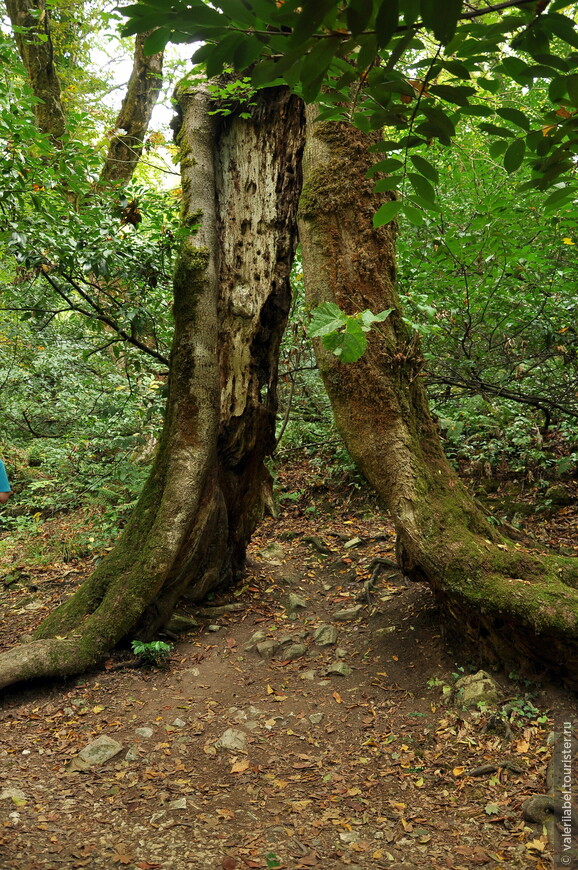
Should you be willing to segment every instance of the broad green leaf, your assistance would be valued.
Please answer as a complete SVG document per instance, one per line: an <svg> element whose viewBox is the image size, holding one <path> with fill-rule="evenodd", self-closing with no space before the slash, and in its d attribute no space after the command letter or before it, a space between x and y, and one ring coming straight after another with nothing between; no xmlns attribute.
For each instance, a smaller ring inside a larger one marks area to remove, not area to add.
<svg viewBox="0 0 578 870"><path fill-rule="evenodd" d="M419 155L410 155L411 161L416 168L420 173L434 183L439 183L439 174L436 168L427 160Z"/></svg>
<svg viewBox="0 0 578 870"><path fill-rule="evenodd" d="M342 363L353 363L360 359L364 352L367 346L367 339L360 323L355 318L349 317L345 329L341 332L328 334L323 337L323 344L325 348L329 350L337 356Z"/></svg>
<svg viewBox="0 0 578 870"><path fill-rule="evenodd" d="M401 187L404 180L404 174L400 175L396 175L388 176L387 178L378 180L374 186L374 193L382 193L395 190Z"/></svg>
<svg viewBox="0 0 578 870"><path fill-rule="evenodd" d="M410 223L418 226L424 223L424 215L422 211L418 208L413 205L411 205L409 201L405 200L403 204L402 212L407 218Z"/></svg>
<svg viewBox="0 0 578 870"><path fill-rule="evenodd" d="M145 56L149 56L155 54L164 50L171 37L171 33L169 29L161 27L153 31L153 32L146 40L143 47L143 52Z"/></svg>
<svg viewBox="0 0 578 870"><path fill-rule="evenodd" d="M468 105L468 97L475 94L475 89L467 86L433 85L428 89L431 93L445 101L453 103L462 106Z"/></svg>
<svg viewBox="0 0 578 870"><path fill-rule="evenodd" d="M310 52L304 58L300 73L300 77L303 88L303 97L306 102L312 102L319 92L323 79L335 53L339 46L339 38L333 38L321 39L315 44Z"/></svg>
<svg viewBox="0 0 578 870"><path fill-rule="evenodd" d="M462 0L443 0L443 3L438 0L421 0L420 5L421 15L424 22L433 32L437 40L446 45L453 38L461 11L462 7Z"/></svg>
<svg viewBox="0 0 578 870"><path fill-rule="evenodd" d="M561 206L565 200L569 200L574 193L574 189L568 186L564 186L553 191L546 199L543 204L544 210L548 211Z"/></svg>
<svg viewBox="0 0 578 870"><path fill-rule="evenodd" d="M527 131L530 129L530 122L527 116L520 110L508 107L504 107L496 109L496 113L505 120L509 120L517 126Z"/></svg>
<svg viewBox="0 0 578 870"><path fill-rule="evenodd" d="M221 9L224 14L236 23L251 27L255 26L257 12L254 7L254 3L246 4L240 0L217 0L214 5Z"/></svg>
<svg viewBox="0 0 578 870"><path fill-rule="evenodd" d="M367 309L357 316L360 321L364 331L368 331L374 323L385 321L393 309L386 309L376 314Z"/></svg>
<svg viewBox="0 0 578 870"><path fill-rule="evenodd" d="M349 0L346 10L346 18L348 27L352 35L356 36L366 29L373 12L373 4L372 0Z"/></svg>
<svg viewBox="0 0 578 870"><path fill-rule="evenodd" d="M523 161L525 152L525 140L521 138L513 141L509 146L504 155L504 166L507 172L510 173L515 172L521 165Z"/></svg>
<svg viewBox="0 0 578 870"><path fill-rule="evenodd" d="M334 302L325 302L313 309L308 332L311 337L319 337L334 332L344 326L347 320L347 316Z"/></svg>
<svg viewBox="0 0 578 870"><path fill-rule="evenodd" d="M515 137L515 133L508 128L498 126L494 124L484 122L479 124L479 128L485 132L489 133L492 135L503 137Z"/></svg>
<svg viewBox="0 0 578 870"><path fill-rule="evenodd" d="M578 74L574 73L566 77L566 84L570 100L574 106L578 106Z"/></svg>
<svg viewBox="0 0 578 870"><path fill-rule="evenodd" d="M412 172L408 173L408 177L417 195L422 199L430 203L434 203L436 198L434 188L430 183L423 175Z"/></svg>
<svg viewBox="0 0 578 870"><path fill-rule="evenodd" d="M403 168L404 164L400 159L394 158L388 158L375 164L367 171L366 176L369 178L378 173L382 172L386 173L395 172Z"/></svg>
<svg viewBox="0 0 578 870"><path fill-rule="evenodd" d="M378 210L373 217L373 226L377 228L388 223L394 219L401 209L403 204L402 201L396 200L385 202Z"/></svg>
<svg viewBox="0 0 578 870"><path fill-rule="evenodd" d="M375 25L377 36L377 44L380 49L387 46L396 30L399 20L399 4L398 0L382 0L379 7L376 18Z"/></svg>

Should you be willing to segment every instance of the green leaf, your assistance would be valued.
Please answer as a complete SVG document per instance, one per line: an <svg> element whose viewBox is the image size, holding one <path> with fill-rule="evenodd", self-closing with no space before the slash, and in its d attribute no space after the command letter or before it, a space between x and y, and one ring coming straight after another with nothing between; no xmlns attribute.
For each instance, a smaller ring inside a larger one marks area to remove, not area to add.
<svg viewBox="0 0 578 870"><path fill-rule="evenodd" d="M424 215L422 211L418 208L411 204L406 200L403 205L403 213L407 218L410 223L417 226L423 224L424 220Z"/></svg>
<svg viewBox="0 0 578 870"><path fill-rule="evenodd" d="M422 105L422 110L429 122L428 126L433 135L445 144L451 144L451 138L455 135L455 128L452 121L444 112L439 109Z"/></svg>
<svg viewBox="0 0 578 870"><path fill-rule="evenodd" d="M349 0L346 10L346 19L348 27L352 35L356 36L362 32L367 26L373 11L373 4L372 0Z"/></svg>
<svg viewBox="0 0 578 870"><path fill-rule="evenodd" d="M427 160L419 155L411 155L410 158L413 164L420 173L434 183L439 183L439 174L436 168Z"/></svg>
<svg viewBox="0 0 578 870"><path fill-rule="evenodd" d="M462 6L462 0L429 0L421 0L420 5L421 14L425 25L433 31L434 35L441 43L446 44L453 38L457 25Z"/></svg>
<svg viewBox="0 0 578 870"><path fill-rule="evenodd" d="M348 317L345 330L337 333L333 333L323 336L323 343L324 347L338 357L342 363L352 363L357 361L363 354L367 346L367 338L360 323L353 317Z"/></svg>
<svg viewBox="0 0 578 870"><path fill-rule="evenodd" d="M573 74L566 77L566 84L570 100L574 106L578 106L578 74Z"/></svg>
<svg viewBox="0 0 578 870"><path fill-rule="evenodd" d="M371 166L365 176L369 178L376 174L381 172L388 173L395 172L401 169L403 169L404 165L402 160L395 158L387 158Z"/></svg>
<svg viewBox="0 0 578 870"><path fill-rule="evenodd" d="M523 138L521 138L513 141L507 149L504 155L504 166L507 172L510 173L515 172L521 165L523 161L525 152L525 142Z"/></svg>
<svg viewBox="0 0 578 870"><path fill-rule="evenodd" d="M250 27L254 27L259 13L254 8L254 4L246 4L240 0L217 0L214 5L221 9L225 15L237 24L241 24ZM161 0L166 3L167 0Z"/></svg>
<svg viewBox="0 0 578 870"><path fill-rule="evenodd" d="M340 41L339 37L333 37L318 41L304 59L301 69L300 77L303 88L303 99L307 102L313 102L320 90L324 77L336 51L339 47Z"/></svg>
<svg viewBox="0 0 578 870"><path fill-rule="evenodd" d="M408 177L417 195L422 199L430 203L435 203L436 196L434 189L430 183L423 175L412 172L408 173Z"/></svg>
<svg viewBox="0 0 578 870"><path fill-rule="evenodd" d="M377 35L377 44L380 49L388 45L398 26L399 20L399 4L398 0L382 0L378 10L375 23L375 27Z"/></svg>
<svg viewBox="0 0 578 870"><path fill-rule="evenodd" d="M573 196L574 190L569 186L564 186L553 191L546 199L543 204L544 211L548 211L561 206L568 199Z"/></svg>
<svg viewBox="0 0 578 870"><path fill-rule="evenodd" d="M489 123L484 122L479 124L479 128L485 132L489 133L492 135L503 137L510 137L514 138L515 134L509 128L502 127Z"/></svg>
<svg viewBox="0 0 578 870"><path fill-rule="evenodd" d="M373 226L376 228L385 225L394 219L401 209L403 204L402 201L396 200L385 202L378 210L373 217Z"/></svg>
<svg viewBox="0 0 578 870"><path fill-rule="evenodd" d="M529 131L530 127L530 122L527 116L520 110L508 107L499 108L495 111L500 117L513 123L517 126L526 131Z"/></svg>
<svg viewBox="0 0 578 870"><path fill-rule="evenodd" d="M368 331L375 322L382 322L386 320L389 315L394 309L386 309L376 314L367 309L360 314L356 316L361 323L363 330Z"/></svg>
<svg viewBox="0 0 578 870"><path fill-rule="evenodd" d="M169 29L161 27L155 30L146 40L143 47L143 52L145 56L150 56L155 54L164 50L170 39L171 33Z"/></svg>
<svg viewBox="0 0 578 870"><path fill-rule="evenodd" d="M347 316L334 302L325 302L313 309L310 323L308 333L310 337L319 337L334 332L344 326L347 320Z"/></svg>
<svg viewBox="0 0 578 870"><path fill-rule="evenodd" d="M475 89L471 87L467 86L432 85L429 89L429 91L445 101L453 103L462 106L468 105L468 97L475 93Z"/></svg>
<svg viewBox="0 0 578 870"><path fill-rule="evenodd" d="M404 175L394 175L377 181L374 186L374 193L382 193L392 191L401 187L404 180Z"/></svg>

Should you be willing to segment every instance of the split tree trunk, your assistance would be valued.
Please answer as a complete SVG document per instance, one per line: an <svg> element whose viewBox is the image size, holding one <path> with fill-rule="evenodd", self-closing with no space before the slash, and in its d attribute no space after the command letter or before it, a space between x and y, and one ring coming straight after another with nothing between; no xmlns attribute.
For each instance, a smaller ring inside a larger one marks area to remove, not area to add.
<svg viewBox="0 0 578 870"><path fill-rule="evenodd" d="M250 122L232 117L217 121L205 89L180 92L184 223L192 229L183 247L174 281L175 328L167 409L157 457L137 506L114 550L80 589L40 625L33 641L0 655L0 688L23 679L79 673L99 662L125 635L147 639L168 620L177 600L184 594L193 601L203 598L210 589L233 578L242 570L246 545L260 517L271 481L263 460L274 448L278 350L290 305L289 275L295 246L297 204L301 182L300 161L303 142L303 120L300 102L280 88L262 93Z"/></svg>
<svg viewBox="0 0 578 870"><path fill-rule="evenodd" d="M366 135L343 123L316 123L311 111L303 166L304 186L299 212L305 286L309 307L331 300L350 314L369 308L375 313L390 307L395 310L370 338L367 352L356 364L342 364L316 340L317 358L338 428L351 455L389 508L397 531L398 562L408 577L428 582L454 628L492 656L509 663L527 659L560 671L568 682L578 687L578 560L530 552L501 536L486 520L445 459L437 427L429 412L423 384L419 343L403 321L395 285L395 224L373 229L372 217L387 196L376 195L366 174L373 161L367 148L380 137Z"/></svg>

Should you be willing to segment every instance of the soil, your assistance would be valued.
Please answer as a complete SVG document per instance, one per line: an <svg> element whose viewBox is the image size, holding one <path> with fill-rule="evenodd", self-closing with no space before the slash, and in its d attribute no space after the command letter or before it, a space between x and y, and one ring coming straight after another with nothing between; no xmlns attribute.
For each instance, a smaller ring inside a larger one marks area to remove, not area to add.
<svg viewBox="0 0 578 870"><path fill-rule="evenodd" d="M25 685L5 693L0 710L0 866L3 870L59 870L63 868L111 868L179 870L390 868L461 870L472 868L546 868L552 852L544 828L524 822L520 807L529 796L545 792L545 772L550 756L548 737L558 720L578 715L577 699L552 683L527 683L496 673L503 700L487 709L464 709L452 691L457 677L476 671L480 663L446 636L428 587L408 583L394 566L394 532L367 495L350 487L348 498L314 481L306 492L289 473L282 483L286 495L280 517L266 520L252 545L247 576L208 605L242 604L242 610L198 617L199 627L178 638L166 668L135 667L129 649L117 651L101 671L73 681ZM6 647L32 628L44 612L79 583L90 567L81 561L43 569L18 564L17 556L7 575L14 576L0 604ZM82 749L103 734L118 740L123 749L107 762L78 771L72 763ZM265 641L286 641L265 659L249 641L258 630ZM323 624L337 629L336 644L319 647L314 632ZM237 748L222 748L228 737ZM330 671L338 663L346 675Z"/></svg>

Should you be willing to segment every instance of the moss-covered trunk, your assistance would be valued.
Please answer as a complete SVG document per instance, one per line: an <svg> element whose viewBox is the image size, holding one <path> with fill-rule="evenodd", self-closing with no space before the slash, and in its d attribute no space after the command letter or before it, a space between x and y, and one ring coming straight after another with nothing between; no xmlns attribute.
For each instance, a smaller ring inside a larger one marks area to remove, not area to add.
<svg viewBox="0 0 578 870"><path fill-rule="evenodd" d="M242 568L247 543L261 515L271 480L263 462L274 446L278 349L290 305L289 275L294 251L304 118L298 101L280 88L263 93L249 121L231 117L218 121L205 88L180 92L183 219L191 231L183 247L173 283L175 328L168 401L158 455L137 506L114 550L80 589L40 625L32 642L0 655L0 687L29 677L75 674L95 664L127 634L147 638L168 620L179 596L199 600L214 586L231 580Z"/></svg>
<svg viewBox="0 0 578 870"><path fill-rule="evenodd" d="M299 214L305 284L309 306L332 300L350 314L368 308L375 312L390 308L394 311L370 338L367 352L356 364L340 364L337 358L317 343L317 360L330 398L338 428L352 456L389 508L397 530L398 560L407 576L429 582L454 629L465 634L481 649L506 663L528 658L561 671L570 683L578 684L578 560L529 552L501 536L487 521L446 461L436 425L429 412L421 374L423 365L418 342L403 321L395 286L395 224L375 229L371 219L387 195L376 195L366 174L373 161L367 148L379 138L368 136L345 124L315 123L310 113L303 167L304 185Z"/></svg>

